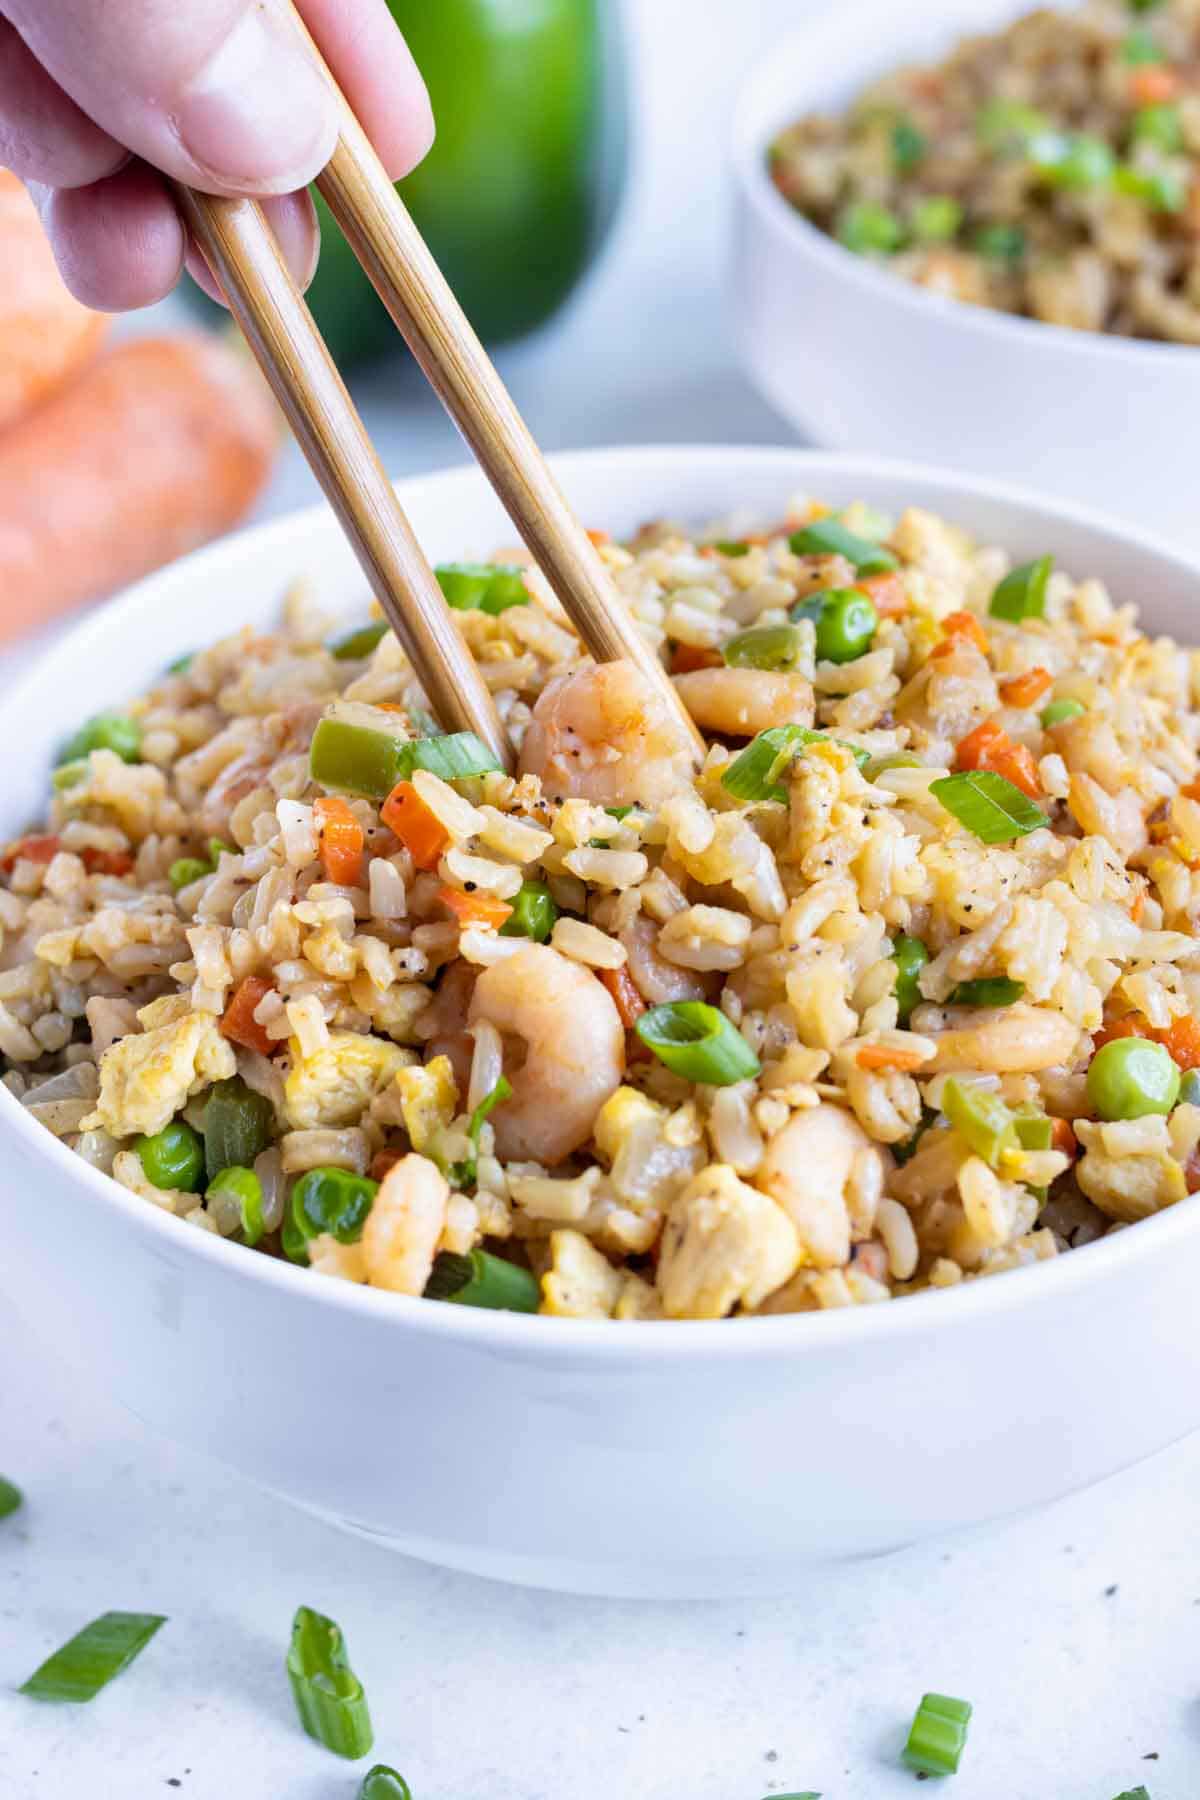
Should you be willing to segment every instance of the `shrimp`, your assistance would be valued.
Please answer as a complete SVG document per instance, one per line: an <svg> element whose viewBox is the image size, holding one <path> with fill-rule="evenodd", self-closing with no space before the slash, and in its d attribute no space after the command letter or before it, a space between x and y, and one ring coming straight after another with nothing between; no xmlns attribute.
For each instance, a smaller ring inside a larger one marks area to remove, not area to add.
<svg viewBox="0 0 1200 1800"><path fill-rule="evenodd" d="M747 668L728 667L696 670L675 677L675 687L695 723L703 730L731 737L751 737L763 730L788 724L811 726L814 715L814 697L811 683L800 674L764 671Z"/></svg>
<svg viewBox="0 0 1200 1800"><path fill-rule="evenodd" d="M428 1281L445 1224L450 1191L446 1178L430 1159L412 1153L393 1165L384 1176L362 1231L361 1246L364 1271L368 1284L404 1294L421 1295Z"/></svg>
<svg viewBox="0 0 1200 1800"><path fill-rule="evenodd" d="M882 1154L852 1115L827 1102L796 1114L770 1142L755 1181L782 1207L797 1229L806 1267L837 1268L847 1263L856 1226L869 1229L874 1219L861 1216L863 1193L868 1192L877 1204L885 1166Z"/></svg>
<svg viewBox="0 0 1200 1800"><path fill-rule="evenodd" d="M492 1112L498 1155L505 1160L533 1160L552 1167L588 1141L599 1110L620 1086L625 1064L625 1036L614 1001L594 974L547 946L529 944L513 955L481 971L468 1009L470 1023L491 1022L506 1041L506 1073L514 1090L512 1098ZM511 1039L522 1040L523 1062L510 1057Z"/></svg>
<svg viewBox="0 0 1200 1800"><path fill-rule="evenodd" d="M692 753L681 726L645 675L626 660L599 665L587 664L550 682L538 699L521 750L520 773L540 776L545 793L552 798L581 798L599 805L639 803L653 809L692 777Z"/></svg>

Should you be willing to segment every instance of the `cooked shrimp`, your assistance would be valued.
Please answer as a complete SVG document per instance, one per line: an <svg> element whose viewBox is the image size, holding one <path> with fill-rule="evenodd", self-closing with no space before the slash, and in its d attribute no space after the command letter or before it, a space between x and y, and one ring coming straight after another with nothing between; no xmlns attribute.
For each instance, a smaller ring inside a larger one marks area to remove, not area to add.
<svg viewBox="0 0 1200 1800"><path fill-rule="evenodd" d="M884 1167L883 1154L851 1114L829 1102L795 1114L781 1132L771 1140L755 1181L775 1199L796 1226L806 1265L819 1268L841 1267L849 1259L854 1223L851 1210L860 1211L861 1190L870 1189L877 1203ZM864 1226L874 1222L865 1218L858 1221Z"/></svg>
<svg viewBox="0 0 1200 1800"><path fill-rule="evenodd" d="M815 714L812 684L800 674L772 672L746 668L729 667L696 670L675 677L675 686L693 720L701 729L732 737L751 737L763 730L787 724L811 725Z"/></svg>
<svg viewBox="0 0 1200 1800"><path fill-rule="evenodd" d="M550 798L581 798L600 805L640 803L653 808L692 778L692 755L681 726L645 675L627 661L587 665L550 682L538 699L521 750L520 773L538 775Z"/></svg>
<svg viewBox="0 0 1200 1800"><path fill-rule="evenodd" d="M445 1178L434 1163L422 1155L410 1154L394 1164L384 1177L363 1228L361 1244L366 1281L371 1285L404 1294L421 1295L428 1281L438 1244L445 1226L450 1190Z"/></svg>
<svg viewBox="0 0 1200 1800"><path fill-rule="evenodd" d="M620 1085L625 1063L624 1031L614 1002L595 974L548 947L532 944L481 972L470 1003L469 1022L490 1021L506 1041L505 1070L514 1090L512 1098L492 1113L498 1155L505 1160L534 1160L551 1167L588 1141L598 1112ZM510 1054L512 1038L520 1041L524 1061Z"/></svg>

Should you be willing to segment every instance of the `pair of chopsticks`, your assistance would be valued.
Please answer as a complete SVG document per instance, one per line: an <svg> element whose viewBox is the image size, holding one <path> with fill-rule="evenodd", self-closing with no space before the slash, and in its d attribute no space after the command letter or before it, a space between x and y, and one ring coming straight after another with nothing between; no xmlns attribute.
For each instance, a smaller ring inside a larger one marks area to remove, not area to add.
<svg viewBox="0 0 1200 1800"><path fill-rule="evenodd" d="M332 358L256 201L221 199L176 185L175 196L355 553L439 720L447 729L474 731L509 769L514 757L492 701ZM339 143L316 184L416 359L483 469L522 538L593 656L599 661L629 659L660 689L702 756L704 747L661 664L609 582L604 563L569 507L503 384L448 286L357 119L295 12L294 24L337 96L341 115Z"/></svg>

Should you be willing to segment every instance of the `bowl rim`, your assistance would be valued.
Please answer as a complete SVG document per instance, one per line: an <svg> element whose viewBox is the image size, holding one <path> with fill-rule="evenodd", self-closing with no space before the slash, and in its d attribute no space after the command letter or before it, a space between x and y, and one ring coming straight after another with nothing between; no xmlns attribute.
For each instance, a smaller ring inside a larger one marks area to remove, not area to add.
<svg viewBox="0 0 1200 1800"><path fill-rule="evenodd" d="M929 323L940 322L986 339L996 337L1048 353L1109 357L1142 366L1197 358L1200 346L1069 328L932 293L867 257L855 254L792 207L769 178L767 160L770 136L765 133L765 116L778 108L767 103L778 87L780 68L814 60L814 33L820 34L816 18L808 27L788 32L755 61L741 82L732 115L730 151L739 189L767 228L789 233L796 247L827 266L830 274L861 288L867 295L914 312Z"/></svg>
<svg viewBox="0 0 1200 1800"><path fill-rule="evenodd" d="M541 1359L560 1346L564 1356L587 1361L656 1362L694 1355L751 1356L823 1351L927 1332L943 1319L947 1330L1038 1302L1048 1304L1157 1255L1200 1230L1200 1204L1177 1203L1126 1231L996 1277L904 1297L902 1303L737 1319L632 1321L588 1320L484 1311L395 1294L329 1277L314 1282L311 1271L195 1228L150 1204L83 1160L27 1113L19 1101L0 1083L0 1144L11 1134L35 1161L43 1158L62 1180L75 1182L142 1238L161 1261L184 1262L193 1255L244 1283L262 1283L279 1295L333 1310L470 1345ZM896 484L932 482L962 497L1014 506L1114 538L1133 550L1170 563L1200 586L1200 557L1096 511L1000 482L979 479L922 463L796 446L637 445L558 453L550 461L566 487L573 470L631 460L719 469L735 483L737 463L778 464L788 480L802 480L806 465L821 469L821 479L879 479ZM53 677L56 663L94 641L103 641L173 584L218 580L249 552L334 523L327 505L319 503L231 535L177 561L118 595L64 635L16 681L10 704ZM474 464L459 463L398 481L402 498L426 486L484 482Z"/></svg>

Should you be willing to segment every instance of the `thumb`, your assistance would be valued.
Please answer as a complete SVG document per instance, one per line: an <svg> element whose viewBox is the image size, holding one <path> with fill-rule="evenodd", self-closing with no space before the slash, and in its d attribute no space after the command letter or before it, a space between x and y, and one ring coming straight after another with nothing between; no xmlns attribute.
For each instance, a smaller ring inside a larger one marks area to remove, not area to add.
<svg viewBox="0 0 1200 1800"><path fill-rule="evenodd" d="M116 140L167 174L206 191L264 195L284 193L308 184L332 154L338 131L335 104L327 83L313 66L279 0L54 0L0 0L0 5L43 65L78 105Z"/></svg>

